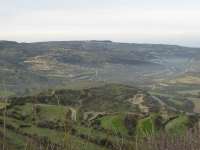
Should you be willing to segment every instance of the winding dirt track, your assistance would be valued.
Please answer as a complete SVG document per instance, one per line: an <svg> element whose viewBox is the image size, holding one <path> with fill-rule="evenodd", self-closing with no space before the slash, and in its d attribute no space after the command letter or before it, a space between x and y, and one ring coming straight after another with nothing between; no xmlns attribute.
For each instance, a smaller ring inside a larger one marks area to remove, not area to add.
<svg viewBox="0 0 200 150"><path fill-rule="evenodd" d="M74 108L70 107L69 108L71 112L71 118L73 121L77 121L77 112Z"/></svg>

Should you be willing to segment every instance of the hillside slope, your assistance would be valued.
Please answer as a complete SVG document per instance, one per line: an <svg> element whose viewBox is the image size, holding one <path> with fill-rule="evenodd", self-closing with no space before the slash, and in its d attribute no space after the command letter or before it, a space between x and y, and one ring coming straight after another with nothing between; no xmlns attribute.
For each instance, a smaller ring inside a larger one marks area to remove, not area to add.
<svg viewBox="0 0 200 150"><path fill-rule="evenodd" d="M8 89L8 90L18 94L28 92L34 91L42 88L60 86L66 86L66 84L70 84L70 81L78 81L82 80L86 81L91 80L109 82L120 82L133 84L150 84L156 79L171 77L193 70L198 71L197 66L199 65L200 49L196 48L191 48L171 45L141 44L117 43L109 41L71 41L49 42L27 43L20 43L8 41L0 41L0 79L1 89Z"/></svg>

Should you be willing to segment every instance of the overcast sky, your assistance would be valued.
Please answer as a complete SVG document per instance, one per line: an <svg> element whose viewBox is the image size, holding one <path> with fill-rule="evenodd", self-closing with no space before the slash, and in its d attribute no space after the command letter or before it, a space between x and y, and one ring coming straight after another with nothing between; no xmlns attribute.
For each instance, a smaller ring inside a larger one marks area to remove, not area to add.
<svg viewBox="0 0 200 150"><path fill-rule="evenodd" d="M0 40L13 40L21 42L43 41L74 40L109 40L125 42L152 43L161 43L176 44L190 46L200 46L200 0L0 0Z"/></svg>

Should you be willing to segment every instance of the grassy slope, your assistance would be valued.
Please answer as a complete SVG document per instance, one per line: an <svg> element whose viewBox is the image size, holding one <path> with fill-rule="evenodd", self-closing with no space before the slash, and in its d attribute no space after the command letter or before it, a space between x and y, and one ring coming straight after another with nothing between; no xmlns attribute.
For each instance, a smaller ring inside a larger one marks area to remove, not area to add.
<svg viewBox="0 0 200 150"><path fill-rule="evenodd" d="M64 106L49 105L41 104L36 105L38 106L39 110L39 116L38 114L39 118L37 119L44 120L50 120L54 121L57 120L61 120L63 122L65 118L66 110L69 108Z"/></svg>
<svg viewBox="0 0 200 150"><path fill-rule="evenodd" d="M192 102L189 98L179 95L175 93L166 93L168 94L161 92L156 92L152 91L151 93L150 91L150 94L160 98L163 102L169 106L174 108L178 110L182 110L188 112L188 111L191 112L193 111L193 107L195 107L191 105L195 104L193 103ZM176 92L176 90L173 91ZM188 106L189 104L190 106ZM166 90L167 92L167 89Z"/></svg>
<svg viewBox="0 0 200 150"><path fill-rule="evenodd" d="M179 117L171 121L165 126L165 130L170 133L175 134L181 134L186 131L188 122L189 122L189 118L188 117L184 115L180 115Z"/></svg>
<svg viewBox="0 0 200 150"><path fill-rule="evenodd" d="M144 119L140 119L138 122L137 127L136 131L137 129L137 135L140 136L145 137L156 133L158 130L155 124L155 120L157 117L158 116L154 114L150 115L152 116L146 117Z"/></svg>
<svg viewBox="0 0 200 150"><path fill-rule="evenodd" d="M111 130L115 133L117 133L115 134L119 133L123 135L127 134L128 131L124 124L124 120L125 116L124 114L120 114L116 115L107 116L100 118L101 126L105 129Z"/></svg>
<svg viewBox="0 0 200 150"><path fill-rule="evenodd" d="M63 141L65 136L64 132L53 129L43 128L36 126L30 117L33 115L32 108L32 104L28 103L24 105L15 106L8 109L8 113L15 112L15 118L7 117L7 124L13 127L21 133L17 134L9 130L9 139L14 141L13 145L14 143L18 147L23 146L25 142L26 137L22 136L21 134L26 134L28 135L41 137L47 137L54 143L58 144ZM102 127L107 130L111 130L114 133L117 135L110 135L108 139L114 142L120 141L117 138L118 133L126 136L128 131L124 124L125 114L121 113L122 114L111 115L102 117L99 119ZM66 107L62 106L50 105L42 104L38 104L40 110L37 115L38 116L36 121L49 120L56 122L57 119L64 120ZM157 133L159 130L156 125L155 122L158 116L157 114L153 114L149 116L139 120L138 121L136 129L136 134L143 137ZM166 125L165 130L170 133L181 133L187 128L187 124L189 120L187 116L181 114L178 118L171 121ZM85 135L93 139L104 139L108 138L108 134L105 133L100 130L96 130L91 127L87 127L77 123L73 125L76 130L78 134ZM91 142L81 138L78 136L70 136L71 142L74 147L78 147L84 149L92 149L90 150L97 149L105 149ZM26 116L24 120L20 120L21 116ZM28 126L23 127L26 123ZM0 121L4 118L0 117ZM87 147L84 147L86 143Z"/></svg>
<svg viewBox="0 0 200 150"><path fill-rule="evenodd" d="M33 136L35 135L41 137L48 137L52 142L57 143L61 142L64 138L64 133L55 129L42 128L36 125L39 121L50 121L56 123L60 120L60 123L63 124L66 118L66 110L69 108L66 106L61 106L50 104L36 104L37 110L35 120L33 120L34 115L33 110L34 105L30 103L26 103L25 105L15 105L8 109L8 113L7 124L13 127L17 130L24 134L27 134ZM128 130L125 126L124 121L125 117L125 113L117 113L119 114L104 116L100 118L99 117L100 125L105 130L97 129L93 128L93 126L88 126L81 124L81 122L74 123L74 127L79 135L85 135L90 138L95 139L104 139L108 136L106 132L112 131L112 133L116 133L116 135L109 136L112 140L116 138L117 139L118 134L127 136ZM93 104L97 102L96 107L100 106L102 98L108 105L115 103L119 108L123 102L122 100L126 99L128 94L129 95L132 91L131 95L137 93L137 90L127 87L111 85L105 88L94 88L90 91L86 90L83 95L88 95L88 96L85 102L91 102L91 107L92 109ZM159 131L155 123L155 121L159 115L153 114L149 116L138 120L136 130L136 134L143 137L149 135L156 133ZM182 115L177 118L171 121L166 125L165 130L171 133L181 133L187 128L187 124L188 120L187 116ZM78 145L82 148L81 144L86 144L93 149L101 149L103 148L86 139L76 135L71 137L74 146ZM125 108L130 108L125 105L122 111L126 112ZM2 117L0 117L0 121L2 122ZM52 98L53 101L57 99ZM106 93L106 96L102 95ZM174 98L172 95L170 98ZM87 106L86 103L83 105ZM65 100L65 97L62 99Z"/></svg>
<svg viewBox="0 0 200 150"><path fill-rule="evenodd" d="M17 110L17 114L18 118L26 114L27 115L29 119L25 119L24 121L16 119L16 118L7 117L6 121L8 126L12 128L12 131L8 130L8 140L14 141L15 142L13 144L17 147L23 147L26 143L26 141L21 139L22 137L24 138L26 137L22 136L23 134L31 136L36 136L41 138L46 137L53 143L58 144L62 144L63 140L65 140L65 135L63 131L58 131L53 129L43 128L37 127L34 123L30 117L31 115L32 117L32 104L28 103L29 104L19 106L15 106L9 110L8 109L8 113L12 112ZM64 117L63 119L65 112L63 115L62 111L64 111L65 107L59 106L54 106L41 104L41 112L39 112L43 115L36 119L41 120L47 119L51 120L58 119L60 119L56 117L61 117L64 121ZM86 149L91 150L95 149L99 150L101 149L105 149L105 148L98 146L92 143L86 141L78 137L74 136L70 136L70 143L74 149L82 150ZM0 117L1 123L4 117ZM16 131L15 130L19 132L17 135L14 131ZM26 124L26 125L29 125L25 127L21 127Z"/></svg>

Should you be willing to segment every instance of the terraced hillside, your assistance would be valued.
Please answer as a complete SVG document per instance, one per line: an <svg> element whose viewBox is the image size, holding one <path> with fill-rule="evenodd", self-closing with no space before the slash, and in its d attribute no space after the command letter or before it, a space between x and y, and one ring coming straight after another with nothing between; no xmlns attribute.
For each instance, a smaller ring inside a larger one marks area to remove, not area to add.
<svg viewBox="0 0 200 150"><path fill-rule="evenodd" d="M165 99L157 94L152 94L138 88L119 84L106 84L106 85L84 89L69 89L49 90L33 96L19 97L10 97L7 104L1 102L0 119L0 133L5 135L6 144L15 149L34 148L40 146L44 149L51 146L58 150L70 149L81 150L87 149L88 150L105 150L112 149L117 150L121 148L126 149L130 146L130 143L134 144L135 138L142 138L156 134L160 132L165 132L171 134L182 134L188 129L193 127L198 124L198 115L194 114L189 114L179 111L170 108L173 107L167 103ZM185 105L181 105L181 108L186 110ZM191 112L192 108L188 107L187 110ZM3 128L6 122L6 130L3 130ZM4 111L6 107L6 121Z"/></svg>
<svg viewBox="0 0 200 150"><path fill-rule="evenodd" d="M200 78L199 73L195 72L188 72L184 74L176 77L177 78L173 78L165 80L160 81L152 87L152 94L156 94L161 96L168 97L168 100L172 99L171 100L171 105L176 106L180 105L180 101L184 101L185 98L193 103L194 112L199 113L200 113L200 94L200 89L199 80ZM188 103L187 105L189 106L190 104Z"/></svg>
<svg viewBox="0 0 200 150"><path fill-rule="evenodd" d="M0 79L1 91L6 89L10 93L3 92L12 96L13 93L22 94L32 93L34 91L51 87L62 87L72 83L70 81L90 81L92 80L97 81L112 82L149 85L155 80L171 77L190 71L198 71L197 66L199 65L200 51L198 48L192 48L170 45L164 45L117 43L109 41L71 41L28 43L20 43L8 41L0 41Z"/></svg>

